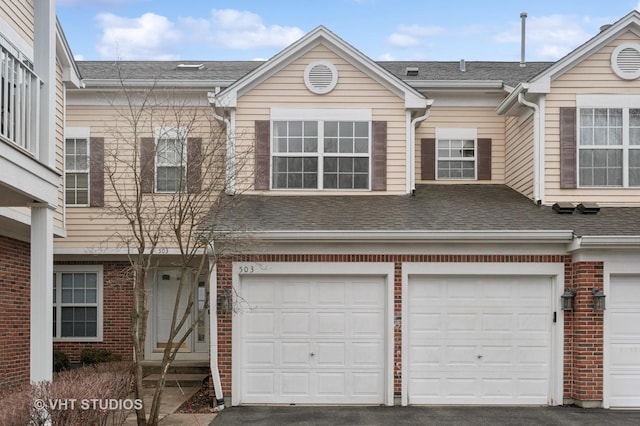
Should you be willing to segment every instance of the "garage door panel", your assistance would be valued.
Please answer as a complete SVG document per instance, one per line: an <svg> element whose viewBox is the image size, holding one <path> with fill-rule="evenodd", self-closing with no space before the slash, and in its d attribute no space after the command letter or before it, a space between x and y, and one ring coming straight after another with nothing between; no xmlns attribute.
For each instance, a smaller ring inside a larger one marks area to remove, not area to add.
<svg viewBox="0 0 640 426"><path fill-rule="evenodd" d="M409 284L409 355L408 399L410 404L546 404L550 390L551 304L551 279L542 277L500 277L411 277ZM425 297L417 301L413 294L428 295L440 295L440 299Z"/></svg>
<svg viewBox="0 0 640 426"><path fill-rule="evenodd" d="M255 368L262 368L273 367L275 364L275 355L276 351L274 342L254 342L248 341L246 344L247 351L245 355L246 360L246 364Z"/></svg>
<svg viewBox="0 0 640 426"><path fill-rule="evenodd" d="M623 407L636 408L640 407L640 325L640 275L632 276L611 276L609 295L607 299L607 322L609 337L607 357L604 361L608 363L608 382L609 406L614 407Z"/></svg>
<svg viewBox="0 0 640 426"><path fill-rule="evenodd" d="M281 335L292 338L296 337L301 338L310 336L310 316L308 312L283 312L279 314Z"/></svg>
<svg viewBox="0 0 640 426"><path fill-rule="evenodd" d="M252 294L254 299L265 303L253 303L251 310L242 311L242 328L241 403L349 403L378 404L384 402L385 378L385 321L386 293L383 279L366 277L310 277L294 276L262 277L250 276L242 278L242 294ZM270 355L258 355L249 360L248 353L270 347ZM272 288L263 291L262 287Z"/></svg>

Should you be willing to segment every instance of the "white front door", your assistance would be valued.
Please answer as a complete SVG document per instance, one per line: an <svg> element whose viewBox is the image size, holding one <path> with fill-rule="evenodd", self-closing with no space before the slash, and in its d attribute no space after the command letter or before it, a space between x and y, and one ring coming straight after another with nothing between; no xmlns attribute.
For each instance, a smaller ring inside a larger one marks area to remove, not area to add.
<svg viewBox="0 0 640 426"><path fill-rule="evenodd" d="M470 277L435 276L423 277L418 276L410 278L408 290L408 362L408 404L548 404L550 397L551 369L552 285L550 277L492 276Z"/></svg>
<svg viewBox="0 0 640 426"><path fill-rule="evenodd" d="M607 298L606 317L608 333L608 346L607 357L605 361L608 365L608 406L613 407L636 408L640 407L640 275L615 276L611 275L609 294Z"/></svg>
<svg viewBox="0 0 640 426"><path fill-rule="evenodd" d="M384 279L380 277L300 276L246 276L242 278L241 345L241 403L352 403L375 404L384 403L385 385L385 305L386 301Z"/></svg>
<svg viewBox="0 0 640 426"><path fill-rule="evenodd" d="M180 269L166 269L162 268L158 270L153 288L151 317L153 326L151 352L147 358L157 358L167 345L174 307L176 302L180 276ZM177 344L177 341L197 317L200 312L204 311L202 318L196 325L192 333L180 347L178 357L185 359L205 359L209 350L209 312L204 310L205 296L205 278L201 277L197 282L197 286L193 295L194 300L193 311L179 333L174 340L174 348ZM183 287L179 304L178 321L185 309L189 300L190 287L193 282L193 278L189 276Z"/></svg>

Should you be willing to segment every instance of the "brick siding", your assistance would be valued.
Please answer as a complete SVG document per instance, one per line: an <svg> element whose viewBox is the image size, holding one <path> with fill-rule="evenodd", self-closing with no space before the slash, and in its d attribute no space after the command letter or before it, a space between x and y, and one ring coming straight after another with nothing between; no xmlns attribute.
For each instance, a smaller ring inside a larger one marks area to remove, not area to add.
<svg viewBox="0 0 640 426"><path fill-rule="evenodd" d="M2 363L0 370L0 390L30 382L30 376L30 247L29 243L0 236L0 359Z"/></svg>

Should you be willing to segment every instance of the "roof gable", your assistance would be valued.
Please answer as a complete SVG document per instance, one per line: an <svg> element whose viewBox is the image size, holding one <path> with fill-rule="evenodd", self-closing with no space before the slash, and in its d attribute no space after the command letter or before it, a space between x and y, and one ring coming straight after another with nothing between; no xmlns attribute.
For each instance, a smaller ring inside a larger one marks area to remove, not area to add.
<svg viewBox="0 0 640 426"><path fill-rule="evenodd" d="M548 93L550 90L551 81L562 75L605 46L618 38L623 34L630 31L634 33L640 37L640 12L634 10L607 28L602 31L555 63L544 71L531 79L528 85L528 91L532 93Z"/></svg>
<svg viewBox="0 0 640 426"><path fill-rule="evenodd" d="M291 63L316 47L321 45L330 50L403 99L407 109L423 109L427 107L428 101L424 96L369 58L324 27L320 26L309 33L215 96L211 100L216 106L236 108L238 98L252 89Z"/></svg>

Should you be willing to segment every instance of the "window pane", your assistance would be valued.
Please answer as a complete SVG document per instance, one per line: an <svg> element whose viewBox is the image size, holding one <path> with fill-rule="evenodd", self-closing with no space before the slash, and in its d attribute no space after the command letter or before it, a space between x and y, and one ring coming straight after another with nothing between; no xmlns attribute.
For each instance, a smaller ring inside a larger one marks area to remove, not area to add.
<svg viewBox="0 0 640 426"><path fill-rule="evenodd" d="M315 173L304 173L303 176L303 187L306 189L317 189L318 184L317 181L317 172Z"/></svg>
<svg viewBox="0 0 640 426"><path fill-rule="evenodd" d="M629 186L640 186L640 149L633 149L629 151Z"/></svg>
<svg viewBox="0 0 640 426"><path fill-rule="evenodd" d="M287 139L285 138L277 138L275 141L274 145L275 149L275 152L282 153L287 152Z"/></svg>
<svg viewBox="0 0 640 426"><path fill-rule="evenodd" d="M287 170L287 158L285 157L274 157L273 160L273 165L274 173L279 173L286 172Z"/></svg>
<svg viewBox="0 0 640 426"><path fill-rule="evenodd" d="M303 161L303 169L305 173L313 172L317 172L317 165L318 161L317 158L313 157L314 158L304 158Z"/></svg>
<svg viewBox="0 0 640 426"><path fill-rule="evenodd" d="M324 160L324 169L325 173L330 172L337 172L337 158L333 157L325 157Z"/></svg>
<svg viewBox="0 0 640 426"><path fill-rule="evenodd" d="M288 171L289 173L294 172L302 172L303 159L299 157L295 157L291 158L292 157L288 158Z"/></svg>
<svg viewBox="0 0 640 426"><path fill-rule="evenodd" d="M594 145L594 136L593 129L591 128L582 128L580 132L580 144L583 145Z"/></svg>
<svg viewBox="0 0 640 426"><path fill-rule="evenodd" d="M289 122L289 132L288 136L291 137L301 137L302 135L302 122L296 121L291 121L293 122Z"/></svg>
<svg viewBox="0 0 640 426"><path fill-rule="evenodd" d="M335 153L337 152L338 140L337 138L329 138L325 137L324 141L325 143L324 147L324 151L328 153Z"/></svg>
<svg viewBox="0 0 640 426"><path fill-rule="evenodd" d="M350 173L353 172L353 158L339 158L338 161L338 171L341 172L346 172Z"/></svg>
<svg viewBox="0 0 640 426"><path fill-rule="evenodd" d="M367 189L368 187L368 175L356 174L358 175L354 175L354 189Z"/></svg>
<svg viewBox="0 0 640 426"><path fill-rule="evenodd" d="M368 138L368 123L366 122L356 122L355 125L355 136L359 138L361 137Z"/></svg>
<svg viewBox="0 0 640 426"><path fill-rule="evenodd" d="M369 160L368 158L359 157L354 159L354 171L358 173L364 173L368 172Z"/></svg>
<svg viewBox="0 0 640 426"><path fill-rule="evenodd" d="M590 127L592 127L594 123L593 118L593 109L591 108L582 108L580 111L580 120L581 126Z"/></svg>
<svg viewBox="0 0 640 426"><path fill-rule="evenodd" d="M85 295L85 301L88 303L96 303L97 301L97 294L96 290L90 289L92 290L86 290Z"/></svg>
<svg viewBox="0 0 640 426"><path fill-rule="evenodd" d="M353 175L349 174L340 174L338 178L338 187L341 189L349 189L353 188Z"/></svg>
<svg viewBox="0 0 640 426"><path fill-rule="evenodd" d="M302 188L302 173L289 173L287 176L287 188Z"/></svg>
<svg viewBox="0 0 640 426"><path fill-rule="evenodd" d="M286 139L287 133L287 122L275 122L273 123L274 129L274 137L285 137Z"/></svg>
<svg viewBox="0 0 640 426"><path fill-rule="evenodd" d="M359 153L368 153L368 139L356 139L355 142L355 148L354 152Z"/></svg>
<svg viewBox="0 0 640 426"><path fill-rule="evenodd" d="M330 122L328 121L324 123L324 132L325 138L328 137L337 137L338 135L338 123L336 122Z"/></svg>
<svg viewBox="0 0 640 426"><path fill-rule="evenodd" d="M288 152L302 152L302 138L298 137L294 137L296 138L290 138L289 141L289 147Z"/></svg>
<svg viewBox="0 0 640 426"><path fill-rule="evenodd" d="M350 122L340 122L339 125L339 136L342 137L353 137L354 128L354 123Z"/></svg>
<svg viewBox="0 0 640 426"><path fill-rule="evenodd" d="M622 149L581 149L579 155L579 174L581 186L622 186Z"/></svg>
<svg viewBox="0 0 640 426"><path fill-rule="evenodd" d="M314 153L318 151L318 145L317 138L306 138L304 141L304 152L309 153Z"/></svg>
<svg viewBox="0 0 640 426"><path fill-rule="evenodd" d="M353 139L349 139L341 138L339 140L339 152L342 153L353 153Z"/></svg>
<svg viewBox="0 0 640 426"><path fill-rule="evenodd" d="M304 122L304 135L307 137L317 137L318 135L318 126L317 122Z"/></svg>
<svg viewBox="0 0 640 426"><path fill-rule="evenodd" d="M640 128L630 128L629 135L629 141L630 145L640 145Z"/></svg>

